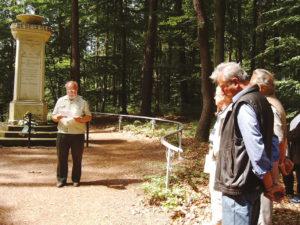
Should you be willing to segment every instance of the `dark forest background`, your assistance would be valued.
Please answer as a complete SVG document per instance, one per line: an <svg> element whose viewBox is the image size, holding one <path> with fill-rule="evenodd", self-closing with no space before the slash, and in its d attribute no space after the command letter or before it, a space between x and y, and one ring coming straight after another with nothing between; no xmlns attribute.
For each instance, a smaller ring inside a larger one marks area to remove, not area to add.
<svg viewBox="0 0 300 225"><path fill-rule="evenodd" d="M255 68L263 68L275 73L277 81L277 95L287 111L289 118L293 117L300 107L300 0L215 0L211 1L195 0L76 0L69 1L64 0L0 0L0 105L1 115L7 116L9 103L12 99L13 91L15 51L16 44L10 32L10 25L16 21L16 15L24 13L34 13L45 17L44 24L52 27L53 33L46 47L46 99L50 112L59 97L65 94L64 83L71 78L80 82L80 94L88 100L92 111L136 114L158 116L181 116L187 119L199 120L196 136L199 141L207 139L210 125L214 115L214 105L213 101L214 87L208 78L214 67L222 61L238 61L250 75Z"/></svg>

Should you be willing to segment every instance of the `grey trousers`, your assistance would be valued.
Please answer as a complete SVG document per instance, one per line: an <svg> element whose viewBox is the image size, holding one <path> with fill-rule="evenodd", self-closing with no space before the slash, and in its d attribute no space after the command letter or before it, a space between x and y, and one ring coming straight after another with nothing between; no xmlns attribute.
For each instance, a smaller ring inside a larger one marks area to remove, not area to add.
<svg viewBox="0 0 300 225"><path fill-rule="evenodd" d="M258 225L271 225L272 223L273 204L273 201L272 201L264 196L263 192L261 195L261 196L260 215L259 213ZM278 161L274 161L276 162L273 162L272 171L273 184L278 184L279 180L279 174Z"/></svg>
<svg viewBox="0 0 300 225"><path fill-rule="evenodd" d="M261 197L260 212L258 221L258 225L271 225L272 223L272 217L273 205L273 201L272 201L266 197L265 197L263 193L262 192Z"/></svg>

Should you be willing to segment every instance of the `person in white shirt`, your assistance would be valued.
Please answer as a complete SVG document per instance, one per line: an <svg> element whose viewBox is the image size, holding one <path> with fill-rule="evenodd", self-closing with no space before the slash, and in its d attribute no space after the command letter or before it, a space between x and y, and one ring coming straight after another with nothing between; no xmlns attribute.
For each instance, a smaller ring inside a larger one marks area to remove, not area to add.
<svg viewBox="0 0 300 225"><path fill-rule="evenodd" d="M261 93L266 97L271 106L274 116L274 128L273 126L274 133L272 149L272 172L273 182L277 185L279 178L279 167L284 176L286 175L286 171L290 171L292 169L285 167L286 161L287 137L286 114L284 109L280 101L276 98L275 93L275 88L274 75L267 70L263 69L257 69L253 71L253 73L250 82L251 85L258 85ZM258 225L272 225L272 220L273 202L262 194L261 197L260 213L258 223Z"/></svg>
<svg viewBox="0 0 300 225"><path fill-rule="evenodd" d="M214 189L215 177L216 166L217 160L219 153L220 142L221 132L221 128L228 110L230 108L231 98L227 96L225 96L223 92L218 85L216 89L215 98L214 96L216 107L217 105L216 121L210 133L209 138L209 152L206 157L205 164L205 168L204 172L209 173L209 188L211 200L211 225L222 225L222 192L217 191Z"/></svg>
<svg viewBox="0 0 300 225"><path fill-rule="evenodd" d="M86 123L92 119L88 104L82 97L78 95L78 85L76 81L68 81L65 86L67 95L64 96L58 99L52 114L52 120L58 123L57 144L56 142L58 160L57 167L57 187L62 187L67 184L68 170L68 159L69 151L71 148L71 153L73 161L72 174L73 187L78 187L80 183L82 158L84 146L84 136L86 128Z"/></svg>

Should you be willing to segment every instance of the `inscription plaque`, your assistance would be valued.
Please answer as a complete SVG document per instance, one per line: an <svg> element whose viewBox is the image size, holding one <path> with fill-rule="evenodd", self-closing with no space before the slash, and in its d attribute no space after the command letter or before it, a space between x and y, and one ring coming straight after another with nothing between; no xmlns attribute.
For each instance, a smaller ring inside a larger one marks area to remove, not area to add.
<svg viewBox="0 0 300 225"><path fill-rule="evenodd" d="M39 43L28 42L23 44L23 45L20 57L20 75L21 80L20 95L19 100L38 100L41 98L40 93L41 76L40 75L42 72L42 49Z"/></svg>

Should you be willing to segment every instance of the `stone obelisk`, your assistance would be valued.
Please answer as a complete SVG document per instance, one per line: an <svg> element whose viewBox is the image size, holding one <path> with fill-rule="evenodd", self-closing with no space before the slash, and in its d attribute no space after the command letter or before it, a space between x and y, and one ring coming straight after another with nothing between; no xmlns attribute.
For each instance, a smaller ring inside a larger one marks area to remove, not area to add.
<svg viewBox="0 0 300 225"><path fill-rule="evenodd" d="M9 122L14 123L23 119L24 114L27 112L31 112L38 123L47 123L47 105L44 99L45 71L45 44L48 40L51 34L51 28L42 24L44 18L42 16L25 14L17 15L17 19L21 21L11 25L11 31L13 36L16 41L15 75L14 82L14 89L13 100L10 104L9 109Z"/></svg>

